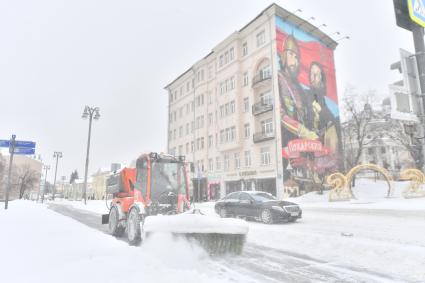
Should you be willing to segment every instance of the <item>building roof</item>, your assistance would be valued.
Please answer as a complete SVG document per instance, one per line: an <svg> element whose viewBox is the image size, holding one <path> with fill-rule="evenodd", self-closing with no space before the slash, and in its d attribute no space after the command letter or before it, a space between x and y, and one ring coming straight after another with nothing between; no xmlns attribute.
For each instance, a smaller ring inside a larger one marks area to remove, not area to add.
<svg viewBox="0 0 425 283"><path fill-rule="evenodd" d="M338 43L325 33L320 30L320 29L309 22L286 10L275 3L274 2L262 11L253 19L240 29L237 33L240 33L254 22L263 15L267 15L267 12L275 8L275 14L283 18L286 22L290 23L317 38L324 44L330 48L335 49ZM164 89L168 89L168 87L192 70L193 66L197 63L195 63L175 79L164 87ZM204 57L201 60L205 59L214 53L214 51L211 51ZM226 40L235 34L233 34L228 37L221 42Z"/></svg>

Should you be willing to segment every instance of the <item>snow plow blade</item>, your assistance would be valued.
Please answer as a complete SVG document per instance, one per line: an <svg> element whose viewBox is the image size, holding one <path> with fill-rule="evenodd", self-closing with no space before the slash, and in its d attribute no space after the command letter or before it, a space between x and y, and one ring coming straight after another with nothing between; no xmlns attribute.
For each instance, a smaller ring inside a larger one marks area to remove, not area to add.
<svg viewBox="0 0 425 283"><path fill-rule="evenodd" d="M174 236L180 238L184 238L197 243L211 255L236 254L241 254L242 252L248 230L248 224L243 220L239 219L221 218L212 216L208 216L197 213L189 212L181 214L168 216L159 215L146 217L143 228L146 237L150 237L156 233L170 233Z"/></svg>

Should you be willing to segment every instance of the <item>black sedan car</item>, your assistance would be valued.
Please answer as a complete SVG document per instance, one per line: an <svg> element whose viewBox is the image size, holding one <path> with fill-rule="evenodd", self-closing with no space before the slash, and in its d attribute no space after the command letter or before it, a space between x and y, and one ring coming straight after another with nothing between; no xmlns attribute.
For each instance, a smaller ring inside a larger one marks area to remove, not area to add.
<svg viewBox="0 0 425 283"><path fill-rule="evenodd" d="M302 217L302 210L297 204L290 202L278 200L270 194L262 191L240 191L228 194L225 198L216 202L215 207L215 211L222 217L239 217L261 221L267 224L271 224L277 222L293 222Z"/></svg>

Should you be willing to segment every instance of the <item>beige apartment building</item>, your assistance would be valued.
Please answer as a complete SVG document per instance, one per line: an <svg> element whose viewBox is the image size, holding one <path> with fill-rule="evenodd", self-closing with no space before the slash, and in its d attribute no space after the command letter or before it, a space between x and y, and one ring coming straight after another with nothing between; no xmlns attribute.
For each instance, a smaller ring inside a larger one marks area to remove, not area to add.
<svg viewBox="0 0 425 283"><path fill-rule="evenodd" d="M284 176L283 172L280 121L279 97L277 73L278 65L276 43L276 17L279 17L303 30L315 30L314 34L330 42L332 40L315 27L273 3L240 30L235 32L214 47L211 52L188 69L165 87L168 92L168 115L168 153L175 155L184 155L187 161L194 163L191 181L194 201L220 198L233 191L242 190L260 190L269 192L279 198L283 197Z"/></svg>

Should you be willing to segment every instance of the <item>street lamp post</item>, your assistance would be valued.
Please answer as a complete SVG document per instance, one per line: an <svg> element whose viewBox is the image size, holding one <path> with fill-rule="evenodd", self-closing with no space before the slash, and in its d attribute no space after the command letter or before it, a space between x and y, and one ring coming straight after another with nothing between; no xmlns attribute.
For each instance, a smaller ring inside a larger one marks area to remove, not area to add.
<svg viewBox="0 0 425 283"><path fill-rule="evenodd" d="M62 158L62 152L54 152L54 153L53 157L56 158L55 174L54 177L53 191L52 200L56 199L55 198L56 188L56 178L57 174L58 160L60 158Z"/></svg>
<svg viewBox="0 0 425 283"><path fill-rule="evenodd" d="M87 179L89 160L90 142L91 134L92 120L98 120L100 117L99 111L99 107L93 107L85 106L84 113L83 111L82 118L85 119L89 118L89 124L88 137L87 146L86 159L85 168L84 185L83 192L84 204L86 204L87 198Z"/></svg>
<svg viewBox="0 0 425 283"><path fill-rule="evenodd" d="M47 186L47 171L50 170L50 165L44 165L43 168L45 171L45 177L43 190L42 197L42 204L44 201L44 197Z"/></svg>

